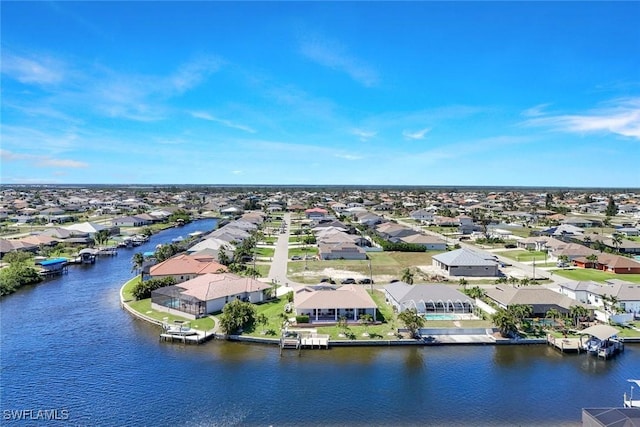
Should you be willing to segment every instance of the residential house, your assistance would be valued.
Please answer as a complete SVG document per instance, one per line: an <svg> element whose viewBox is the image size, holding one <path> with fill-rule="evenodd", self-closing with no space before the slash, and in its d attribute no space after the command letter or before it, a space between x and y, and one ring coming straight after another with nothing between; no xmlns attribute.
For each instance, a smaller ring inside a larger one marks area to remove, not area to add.
<svg viewBox="0 0 640 427"><path fill-rule="evenodd" d="M587 308L591 307L562 294L540 286L530 286L517 288L509 286L496 286L492 288L485 289L486 296L497 304L500 308L507 309L513 305L528 305L532 306L533 310L531 317L540 317L544 318L549 310L554 309L563 314L568 314L572 305L581 305Z"/></svg>
<svg viewBox="0 0 640 427"><path fill-rule="evenodd" d="M403 236L400 240L405 243L414 244L424 246L427 250L442 251L446 251L447 245L445 241L437 237L429 235L417 234L408 236L404 237Z"/></svg>
<svg viewBox="0 0 640 427"><path fill-rule="evenodd" d="M611 304L607 301L613 296L617 301L617 307L625 313L633 314L633 318L640 318L640 284L631 283L615 279L606 281L605 285L598 285L590 288L587 295L588 303L599 308L595 313L598 320L608 322L612 309L607 310L606 304Z"/></svg>
<svg viewBox="0 0 640 427"><path fill-rule="evenodd" d="M334 260L338 259L353 260L363 260L367 259L366 251L352 242L340 242L338 243L319 243L318 246L319 249L318 254L320 260Z"/></svg>
<svg viewBox="0 0 640 427"><path fill-rule="evenodd" d="M111 220L111 224L114 226L123 227L139 227L151 224L151 220L143 219L137 216L121 216L123 217L118 217Z"/></svg>
<svg viewBox="0 0 640 427"><path fill-rule="evenodd" d="M411 285L401 282L387 284L384 288L385 297L387 302L394 307L394 311L399 313L408 309L415 308L419 314L432 313L446 313L450 312L461 313L469 313L473 312L473 299L462 293L450 286L438 284L420 284Z"/></svg>
<svg viewBox="0 0 640 427"><path fill-rule="evenodd" d="M179 284L165 287L152 291L152 308L157 310L176 314L194 319L211 313L220 312L227 303L236 299L253 303L259 303L267 300L267 292L272 286L251 278L238 276L234 274L226 273L220 274L208 273Z"/></svg>
<svg viewBox="0 0 640 427"><path fill-rule="evenodd" d="M435 217L434 212L423 209L421 209L410 212L410 217L416 221L420 221L424 223L430 223L434 221Z"/></svg>
<svg viewBox="0 0 640 427"><path fill-rule="evenodd" d="M313 207L315 208L306 209L305 211L305 215L307 219L316 220L322 219L326 217L328 213L328 211L324 209L317 207Z"/></svg>
<svg viewBox="0 0 640 427"><path fill-rule="evenodd" d="M207 257L192 255L178 255L153 266L150 269L149 274L151 278L158 279L168 277L173 277L177 283L181 283L207 273L219 273L228 271L227 267L211 259L211 257Z"/></svg>
<svg viewBox="0 0 640 427"><path fill-rule="evenodd" d="M294 310L297 315L308 315L311 323L337 323L341 317L345 317L348 322L358 322L363 315L370 315L373 321L377 321L377 305L364 287L356 285L335 286L331 285L302 286L294 291Z"/></svg>
<svg viewBox="0 0 640 427"><path fill-rule="evenodd" d="M597 259L596 261L592 261L584 257L575 258L573 261L575 266L582 268L593 268L607 272L619 274L640 274L640 262L638 262L626 257L618 255L602 253L596 253Z"/></svg>
<svg viewBox="0 0 640 427"><path fill-rule="evenodd" d="M440 269L442 273L451 276L489 277L494 277L499 275L498 262L494 255L477 252L467 248L463 248L456 250L436 255L432 257L432 262L434 266Z"/></svg>

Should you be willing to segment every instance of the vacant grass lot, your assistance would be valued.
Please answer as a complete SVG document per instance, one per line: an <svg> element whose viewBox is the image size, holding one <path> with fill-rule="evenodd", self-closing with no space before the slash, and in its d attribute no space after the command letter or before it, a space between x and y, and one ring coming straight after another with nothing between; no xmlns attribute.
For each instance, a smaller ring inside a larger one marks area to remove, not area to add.
<svg viewBox="0 0 640 427"><path fill-rule="evenodd" d="M609 279L618 279L635 283L640 283L640 274L617 274L600 271L601 270L576 268L574 269L558 269L552 270L553 273L572 280L581 281L588 281L603 282Z"/></svg>
<svg viewBox="0 0 640 427"><path fill-rule="evenodd" d="M429 252L376 252L369 253L370 260L345 260L307 261L307 268L305 272L305 263L293 262L288 264L288 273L292 280L304 283L317 283L321 278L330 276L331 271L352 272L354 276L360 276L369 277L371 265L371 272L375 281L383 281L392 278L401 278L404 269L432 264L432 256L442 252L433 251ZM293 252L290 248L289 255ZM417 276L416 281L421 280Z"/></svg>
<svg viewBox="0 0 640 427"><path fill-rule="evenodd" d="M498 252L495 254L502 256L518 261L526 262L530 262L534 260L539 261L545 261L545 258L548 259L548 255L543 252L536 251L518 250L514 250L512 251L506 251Z"/></svg>

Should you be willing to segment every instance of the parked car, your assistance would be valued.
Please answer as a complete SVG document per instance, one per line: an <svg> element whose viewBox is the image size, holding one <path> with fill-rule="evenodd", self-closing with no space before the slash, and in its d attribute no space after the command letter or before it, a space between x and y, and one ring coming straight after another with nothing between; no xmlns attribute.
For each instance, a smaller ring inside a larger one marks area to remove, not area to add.
<svg viewBox="0 0 640 427"><path fill-rule="evenodd" d="M295 261L296 260L302 260L302 257L300 256L294 255L296 256L292 256L291 259L291 260Z"/></svg>
<svg viewBox="0 0 640 427"><path fill-rule="evenodd" d="M363 284L372 284L375 282L371 279L367 278L363 278L358 281L358 283Z"/></svg>
<svg viewBox="0 0 640 427"><path fill-rule="evenodd" d="M343 284L356 284L356 283L355 279L351 278L347 278L343 280L340 282Z"/></svg>
<svg viewBox="0 0 640 427"><path fill-rule="evenodd" d="M399 279L393 279L388 283L394 283L399 282Z"/></svg>
<svg viewBox="0 0 640 427"><path fill-rule="evenodd" d="M505 244L504 247L508 249L512 249L518 247L514 244L510 243L509 244Z"/></svg>
<svg viewBox="0 0 640 427"><path fill-rule="evenodd" d="M320 280L320 283L324 283L335 284L337 283L332 279L328 278L324 278Z"/></svg>

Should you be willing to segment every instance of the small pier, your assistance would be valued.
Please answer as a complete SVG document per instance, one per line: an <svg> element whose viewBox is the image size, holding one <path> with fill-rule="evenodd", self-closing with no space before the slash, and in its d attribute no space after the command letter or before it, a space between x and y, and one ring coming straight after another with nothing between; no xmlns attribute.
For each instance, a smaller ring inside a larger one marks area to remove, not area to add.
<svg viewBox="0 0 640 427"><path fill-rule="evenodd" d="M573 337L558 338L548 333L547 338L547 344L553 346L557 349L564 353L580 353L582 349L581 340L582 339Z"/></svg>
<svg viewBox="0 0 640 427"><path fill-rule="evenodd" d="M314 330L299 330L293 331L289 330L284 332L280 340L280 353L282 356L282 350L287 349L294 349L300 352L302 348L315 349L329 349L329 335L319 334Z"/></svg>
<svg viewBox="0 0 640 427"><path fill-rule="evenodd" d="M197 333L189 335L183 334L178 334L164 333L160 334L160 341L169 342L176 342L184 344L200 344L214 337L214 333L208 334L202 331L197 331Z"/></svg>

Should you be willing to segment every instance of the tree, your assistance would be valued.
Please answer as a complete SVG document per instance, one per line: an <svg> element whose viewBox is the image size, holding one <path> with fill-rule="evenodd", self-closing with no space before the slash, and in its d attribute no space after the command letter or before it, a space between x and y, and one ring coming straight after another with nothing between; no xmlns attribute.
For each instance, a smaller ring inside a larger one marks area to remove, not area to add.
<svg viewBox="0 0 640 427"><path fill-rule="evenodd" d="M505 337L510 337L517 333L517 326L515 317L512 312L504 309L500 309L492 315L492 320L496 327L498 327L502 336Z"/></svg>
<svg viewBox="0 0 640 427"><path fill-rule="evenodd" d="M109 230L105 229L103 230L97 231L94 235L94 240L97 245L103 245L107 243L109 239L110 235L110 234Z"/></svg>
<svg viewBox="0 0 640 427"><path fill-rule="evenodd" d="M520 285L525 286L527 286L531 284L531 279L528 277L524 277L519 280Z"/></svg>
<svg viewBox="0 0 640 427"><path fill-rule="evenodd" d="M484 297L486 295L484 290L478 286L474 286L474 287L465 290L465 293L470 297L476 299L480 299Z"/></svg>
<svg viewBox="0 0 640 427"><path fill-rule="evenodd" d="M365 313L366 314L361 314L359 317L359 323L363 325L365 330L364 335L368 336L368 327L373 321L373 317L371 314Z"/></svg>
<svg viewBox="0 0 640 427"><path fill-rule="evenodd" d="M551 308L546 312L545 317L545 318L549 318L555 320L561 317L561 313L556 309L555 308Z"/></svg>
<svg viewBox="0 0 640 427"><path fill-rule="evenodd" d="M242 301L238 299L235 299L224 306L222 315L219 317L220 326L225 333L230 334L238 333L245 328L255 323L256 319L256 313L255 308L252 303Z"/></svg>
<svg viewBox="0 0 640 427"><path fill-rule="evenodd" d="M163 287L170 286L175 284L175 279L170 276L159 279L153 279L145 281L140 281L134 286L132 290L132 294L136 300L140 300L144 299L151 298L152 291L156 290Z"/></svg>
<svg viewBox="0 0 640 427"><path fill-rule="evenodd" d="M569 262L569 257L566 255L562 255L558 256L558 261L564 266L568 264Z"/></svg>
<svg viewBox="0 0 640 427"><path fill-rule="evenodd" d="M7 295L14 292L19 288L25 285L40 282L42 279L33 265L30 264L31 256L26 253L17 251L6 254L2 261L9 263L8 267L0 269L0 296Z"/></svg>
<svg viewBox="0 0 640 427"><path fill-rule="evenodd" d="M610 217L614 216L618 213L618 209L613 198L613 196L609 196L608 203L605 212L606 217Z"/></svg>
<svg viewBox="0 0 640 427"><path fill-rule="evenodd" d="M349 328L348 325L348 321L346 316L340 316L337 323L337 327L341 330L342 335L346 336L347 332Z"/></svg>
<svg viewBox="0 0 640 427"><path fill-rule="evenodd" d="M592 268L596 268L597 267L598 257L596 254L591 254L586 257L586 260L590 262L592 264Z"/></svg>
<svg viewBox="0 0 640 427"><path fill-rule="evenodd" d="M590 245L592 241L591 237L587 236L585 236L583 240L585 246L590 247Z"/></svg>
<svg viewBox="0 0 640 427"><path fill-rule="evenodd" d="M269 320L267 316L263 313L261 313L256 316L255 321L258 324L263 326L263 333L266 332L266 327L268 324Z"/></svg>
<svg viewBox="0 0 640 427"><path fill-rule="evenodd" d="M135 253L132 257L132 272L140 273L141 275L141 281L143 278L144 273L143 271L143 267L145 259L142 253Z"/></svg>
<svg viewBox="0 0 640 427"><path fill-rule="evenodd" d="M418 314L416 308L412 308L405 310L398 314L398 319L409 329L410 333L413 338L417 338L419 329L424 326L425 322L424 317Z"/></svg>
<svg viewBox="0 0 640 427"><path fill-rule="evenodd" d="M218 262L223 265L228 266L230 265L231 261L226 251L226 247L220 247L219 251L218 252Z"/></svg>
<svg viewBox="0 0 640 427"><path fill-rule="evenodd" d="M533 312L533 306L525 304L514 304L508 307L508 311L512 313L518 324L523 325L524 319L531 316Z"/></svg>
<svg viewBox="0 0 640 427"><path fill-rule="evenodd" d="M551 193L547 193L546 196L545 205L546 209L551 209L553 206L553 197Z"/></svg>
<svg viewBox="0 0 640 427"><path fill-rule="evenodd" d="M586 307L578 305L572 305L571 307L570 305L569 313L570 317L574 320L574 324L577 328L578 327L580 319L585 317L589 315L589 311Z"/></svg>
<svg viewBox="0 0 640 427"><path fill-rule="evenodd" d="M614 233L612 236L612 241L618 253L620 252L620 245L622 244L623 240L622 236L618 233Z"/></svg>
<svg viewBox="0 0 640 427"><path fill-rule="evenodd" d="M402 275L401 280L406 283L412 285L414 282L414 275L413 271L409 268L405 268Z"/></svg>

